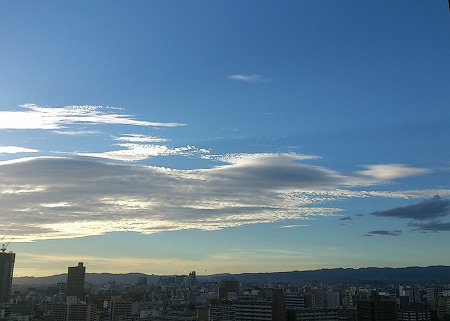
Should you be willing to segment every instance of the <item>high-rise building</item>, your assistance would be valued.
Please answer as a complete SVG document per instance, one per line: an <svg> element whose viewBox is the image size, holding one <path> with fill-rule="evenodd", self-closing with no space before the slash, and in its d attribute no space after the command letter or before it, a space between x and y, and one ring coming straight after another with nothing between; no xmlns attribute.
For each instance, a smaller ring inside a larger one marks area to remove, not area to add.
<svg viewBox="0 0 450 321"><path fill-rule="evenodd" d="M195 287L197 283L196 273L197 272L194 271L190 272L188 278L188 282L187 282L189 287Z"/></svg>
<svg viewBox="0 0 450 321"><path fill-rule="evenodd" d="M234 304L236 313L235 320L238 321L272 321L272 301L252 300L244 300Z"/></svg>
<svg viewBox="0 0 450 321"><path fill-rule="evenodd" d="M97 306L90 304L73 304L68 306L67 321L93 321L97 320Z"/></svg>
<svg viewBox="0 0 450 321"><path fill-rule="evenodd" d="M303 295L295 294L292 294L285 296L286 304L286 308L289 309L301 309L305 308L305 303Z"/></svg>
<svg viewBox="0 0 450 321"><path fill-rule="evenodd" d="M340 307L340 293L336 291L332 291L334 292L327 292L326 295L326 308L331 309L335 309Z"/></svg>
<svg viewBox="0 0 450 321"><path fill-rule="evenodd" d="M311 308L305 308L303 309L293 309L288 311L288 320L303 321L336 321L340 320L338 317L338 310L333 309ZM348 318L343 320L349 320Z"/></svg>
<svg viewBox="0 0 450 321"><path fill-rule="evenodd" d="M232 321L236 320L236 309L234 305L229 303L230 301L219 299L217 298L213 300L209 300L210 305L197 308L197 321L213 321L215 320Z"/></svg>
<svg viewBox="0 0 450 321"><path fill-rule="evenodd" d="M7 253L5 252L6 248L2 247L0 254L0 303L7 303L10 297L12 284L14 264L15 260L15 253L9 252Z"/></svg>
<svg viewBox="0 0 450 321"><path fill-rule="evenodd" d="M222 280L220 283L218 291L218 297L221 298L226 299L229 297L229 293L234 293L236 297L240 292L240 285L239 281L235 280Z"/></svg>
<svg viewBox="0 0 450 321"><path fill-rule="evenodd" d="M287 320L287 316L286 301L283 289L277 288L273 289L272 290L272 321L285 321Z"/></svg>
<svg viewBox="0 0 450 321"><path fill-rule="evenodd" d="M92 304L68 303L45 303L45 313L47 316L46 320L63 321L95 321L99 319L97 319L98 311L97 306Z"/></svg>
<svg viewBox="0 0 450 321"><path fill-rule="evenodd" d="M67 304L63 303L45 303L45 313L51 321L52 318L56 321L67 321Z"/></svg>
<svg viewBox="0 0 450 321"><path fill-rule="evenodd" d="M84 293L85 273L85 269L82 262L79 262L77 267L69 267L68 269L67 286L67 290L66 297L72 296L76 296L80 300L84 299Z"/></svg>
<svg viewBox="0 0 450 321"><path fill-rule="evenodd" d="M357 317L358 321L397 321L397 304L395 300L390 297L382 296L375 292L376 293L372 293L370 300L362 300L358 301L357 306Z"/></svg>
<svg viewBox="0 0 450 321"><path fill-rule="evenodd" d="M120 321L124 320L128 318L132 319L132 316L138 316L139 314L139 307L138 302L122 301L117 301L112 303L112 320L115 321Z"/></svg>
<svg viewBox="0 0 450 321"><path fill-rule="evenodd" d="M409 303L405 305L401 305L397 313L397 321L431 321L431 312L428 305L419 303Z"/></svg>

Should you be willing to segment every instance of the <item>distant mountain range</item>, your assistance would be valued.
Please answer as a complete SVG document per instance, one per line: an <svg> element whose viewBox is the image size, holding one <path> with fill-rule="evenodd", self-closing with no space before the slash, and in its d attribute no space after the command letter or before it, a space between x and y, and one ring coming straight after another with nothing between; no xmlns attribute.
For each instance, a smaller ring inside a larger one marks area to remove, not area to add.
<svg viewBox="0 0 450 321"><path fill-rule="evenodd" d="M450 266L431 266L427 267L384 268L371 267L355 269L351 268L339 268L301 271L261 273L226 274L210 276L210 278L221 279L230 278L244 282L286 282L307 281L330 282L340 281L345 282L383 281L450 281Z"/></svg>
<svg viewBox="0 0 450 321"><path fill-rule="evenodd" d="M340 282L399 281L403 282L408 281L418 281L427 282L435 281L439 282L450 281L450 266L430 266L428 267L383 268L372 267L355 269L351 268L340 268L300 271L261 273L225 274L219 274L202 276L198 276L199 280L212 282L224 279L232 279L244 282L295 282L299 281ZM156 283L160 277L156 275L148 275L141 273L113 274L108 273L86 273L86 282L94 284L101 284L111 282L116 282L116 284L135 284L140 277L147 277L148 283ZM14 285L23 285L40 286L55 285L60 282L66 282L67 278L67 274L60 274L46 277L16 277L12 280Z"/></svg>
<svg viewBox="0 0 450 321"><path fill-rule="evenodd" d="M140 277L147 277L147 283L155 283L159 280L159 276L153 275L148 275L141 273L112 274L112 273L86 273L85 282L95 284L105 284L109 282L116 282L116 284L136 284ZM55 285L58 283L62 283L67 281L67 273L44 277L13 277L13 285L21 285L42 286Z"/></svg>

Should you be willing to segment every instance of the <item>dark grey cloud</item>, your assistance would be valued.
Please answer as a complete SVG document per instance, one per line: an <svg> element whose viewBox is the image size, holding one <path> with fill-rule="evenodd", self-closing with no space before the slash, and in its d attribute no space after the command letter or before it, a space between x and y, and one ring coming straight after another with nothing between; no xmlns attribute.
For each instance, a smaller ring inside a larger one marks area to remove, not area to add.
<svg viewBox="0 0 450 321"><path fill-rule="evenodd" d="M420 202L418 204L394 208L389 210L373 212L371 215L382 217L394 217L402 219L427 220L435 219L437 218L446 216L450 214L450 200L443 199L438 195L436 195L430 199L427 199Z"/></svg>
<svg viewBox="0 0 450 321"><path fill-rule="evenodd" d="M355 215L356 217L360 218L364 217L364 214L359 213Z"/></svg>
<svg viewBox="0 0 450 321"><path fill-rule="evenodd" d="M415 230L424 231L450 231L450 222L432 221L431 222L423 223L410 223L409 226L415 227Z"/></svg>
<svg viewBox="0 0 450 321"><path fill-rule="evenodd" d="M351 220L353 219L349 216L344 216L346 217L342 217L338 220L344 221L347 220Z"/></svg>
<svg viewBox="0 0 450 321"><path fill-rule="evenodd" d="M371 231L366 234L366 236L382 235L383 236L397 236L401 235L402 232L399 230L387 231L389 230L374 230L376 231Z"/></svg>

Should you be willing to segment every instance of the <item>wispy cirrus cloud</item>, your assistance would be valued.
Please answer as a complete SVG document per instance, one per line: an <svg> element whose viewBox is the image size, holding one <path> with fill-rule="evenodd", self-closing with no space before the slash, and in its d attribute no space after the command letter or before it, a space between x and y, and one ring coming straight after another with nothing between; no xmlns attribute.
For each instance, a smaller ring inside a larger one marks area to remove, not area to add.
<svg viewBox="0 0 450 321"><path fill-rule="evenodd" d="M165 142L169 141L168 139L160 137L150 136L139 134L125 134L119 137L115 137L114 140L118 141L134 143L152 143Z"/></svg>
<svg viewBox="0 0 450 321"><path fill-rule="evenodd" d="M255 74L235 74L229 76L229 79L233 80L246 82L251 83L260 83L267 82L270 80L266 77L261 75Z"/></svg>
<svg viewBox="0 0 450 321"><path fill-rule="evenodd" d="M15 111L0 111L0 129L34 129L57 130L63 129L70 125L77 124L115 124L154 127L174 127L183 126L186 124L169 122L170 123L158 122L153 122L135 119L134 116L121 112L121 109L112 107L83 105L79 106L51 107L44 107L33 104L25 104L20 106L23 110Z"/></svg>
<svg viewBox="0 0 450 321"><path fill-rule="evenodd" d="M55 130L51 132L58 135L73 136L85 136L98 135L102 134L102 132L98 130L70 130L72 131L66 130Z"/></svg>
<svg viewBox="0 0 450 321"><path fill-rule="evenodd" d="M215 159L222 162L230 164L238 164L242 166L256 164L259 162L271 163L276 162L279 160L280 155L282 155L284 159L292 161L297 161L317 159L321 157L314 155L307 155L295 153L285 153L281 154L265 153L256 153L252 154L246 153L234 153L232 154L228 154L215 156Z"/></svg>
<svg viewBox="0 0 450 321"><path fill-rule="evenodd" d="M290 225L285 225L280 227L284 229L289 228L296 228L303 227L307 227L310 225L304 224L294 224Z"/></svg>
<svg viewBox="0 0 450 321"><path fill-rule="evenodd" d="M195 146L174 147L170 147L165 145L147 144L124 143L116 145L120 147L124 147L124 149L117 150L97 153L88 153L78 152L73 154L80 156L93 157L114 160L129 162L135 162L158 156L195 156L208 154L209 150L193 147Z"/></svg>
<svg viewBox="0 0 450 321"><path fill-rule="evenodd" d="M40 150L28 148L16 146L0 146L0 154L8 154L27 153L36 153Z"/></svg>

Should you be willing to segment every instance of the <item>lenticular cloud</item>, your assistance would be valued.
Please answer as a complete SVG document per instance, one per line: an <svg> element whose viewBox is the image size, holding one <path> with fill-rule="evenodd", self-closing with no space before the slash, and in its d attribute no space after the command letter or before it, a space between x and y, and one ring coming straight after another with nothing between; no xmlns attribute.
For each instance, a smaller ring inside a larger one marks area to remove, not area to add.
<svg viewBox="0 0 450 321"><path fill-rule="evenodd" d="M310 189L314 186L312 176L316 175L317 186L330 188L336 186L337 180L334 173L327 170L293 163L287 158L280 157L280 167L276 167L271 160L266 163L263 156L253 164L245 165L246 171L241 171L239 165L235 164L200 170L173 170L154 167L116 165L65 158L33 158L19 162L10 162L0 165L2 181L0 188L3 210L1 215L9 224L4 225L0 234L9 235L21 225L25 228L26 234L21 233L23 239L62 238L100 234L115 231L134 231L142 233L149 233L190 228L212 230L241 225L311 217L319 215L331 215L339 209L311 206L317 202L304 197L298 197L285 191L299 191L306 186ZM292 175L295 179L285 180ZM308 171L315 174L309 176Z"/></svg>

